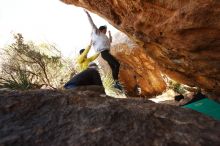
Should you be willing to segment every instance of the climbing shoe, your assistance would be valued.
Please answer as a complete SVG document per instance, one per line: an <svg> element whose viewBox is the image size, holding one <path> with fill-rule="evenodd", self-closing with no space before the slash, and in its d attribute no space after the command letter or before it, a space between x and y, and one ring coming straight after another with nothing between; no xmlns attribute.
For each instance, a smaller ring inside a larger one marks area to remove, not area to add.
<svg viewBox="0 0 220 146"><path fill-rule="evenodd" d="M123 89L119 81L115 81L114 86L116 88L122 91Z"/></svg>

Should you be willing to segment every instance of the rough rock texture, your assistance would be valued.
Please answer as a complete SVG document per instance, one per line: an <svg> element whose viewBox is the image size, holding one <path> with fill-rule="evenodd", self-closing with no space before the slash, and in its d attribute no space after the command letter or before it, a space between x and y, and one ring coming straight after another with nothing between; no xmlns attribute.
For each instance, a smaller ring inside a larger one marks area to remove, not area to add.
<svg viewBox="0 0 220 146"><path fill-rule="evenodd" d="M137 1L120 0L62 0L63 2L86 8L92 12L96 13L110 22L115 27L124 32L146 50L147 54L155 60L163 73L165 73L174 79L182 83L193 86L199 86L220 96L220 17L220 0L175 0L177 1L169 0L135 0Z"/></svg>
<svg viewBox="0 0 220 146"><path fill-rule="evenodd" d="M22 92L14 91L0 91L0 146L31 146L35 145L48 146L54 146L101 145L131 145L129 146L144 145L158 146L165 145L192 145L205 146L207 145L216 146L220 144L220 123L191 110L178 107L154 103L150 101L141 99L118 99L107 97L103 97L103 89L96 87L83 87L76 90L63 91L39 90Z"/></svg>
<svg viewBox="0 0 220 146"><path fill-rule="evenodd" d="M113 46L112 44L111 52L120 62L121 66L120 67L120 71L119 78L123 85L128 95L132 96L136 96L138 95L146 97L151 97L159 94L163 92L166 88L166 84L163 79L160 71L158 68L157 64L147 55L146 54L145 50L141 48L127 37L127 36L121 33L117 33L114 37ZM141 91L140 93L137 91L137 87L141 87Z"/></svg>

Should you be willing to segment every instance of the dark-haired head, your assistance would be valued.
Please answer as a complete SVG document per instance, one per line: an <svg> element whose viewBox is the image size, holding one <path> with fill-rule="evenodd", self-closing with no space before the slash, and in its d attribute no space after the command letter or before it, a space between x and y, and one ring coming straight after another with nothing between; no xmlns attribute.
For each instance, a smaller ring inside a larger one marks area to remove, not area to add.
<svg viewBox="0 0 220 146"><path fill-rule="evenodd" d="M97 67L97 64L93 62L90 62L89 65L90 67L94 66Z"/></svg>
<svg viewBox="0 0 220 146"><path fill-rule="evenodd" d="M97 70L98 67L96 63L92 62L90 62L88 67L91 68L96 68Z"/></svg>
<svg viewBox="0 0 220 146"><path fill-rule="evenodd" d="M100 32L106 33L107 29L107 26L105 25L99 27Z"/></svg>
<svg viewBox="0 0 220 146"><path fill-rule="evenodd" d="M81 49L79 52L81 55L83 53L85 49Z"/></svg>
<svg viewBox="0 0 220 146"><path fill-rule="evenodd" d="M100 26L99 29L100 31L108 28L107 27L106 25L102 25L104 26Z"/></svg>

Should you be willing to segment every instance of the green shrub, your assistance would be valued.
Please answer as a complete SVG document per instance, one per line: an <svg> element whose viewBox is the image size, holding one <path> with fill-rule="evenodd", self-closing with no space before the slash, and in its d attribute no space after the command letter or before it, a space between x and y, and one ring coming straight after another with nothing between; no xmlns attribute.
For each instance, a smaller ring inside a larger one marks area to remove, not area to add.
<svg viewBox="0 0 220 146"><path fill-rule="evenodd" d="M58 88L62 87L62 83L69 79L69 76L71 72L69 65L69 62L61 58L61 54L59 50L53 45L42 43L44 44L37 45L32 42L27 42L29 43L24 42L23 36L20 34L15 34L14 36L15 42L8 46L4 48L4 52L1 57L4 58L4 62L3 62L0 74L0 87L4 87L14 89L31 89L40 88L44 85L53 88Z"/></svg>
<svg viewBox="0 0 220 146"><path fill-rule="evenodd" d="M184 85L182 85L179 83L172 80L169 80L169 85L168 83L169 88L173 90L177 93L182 94L184 94L186 91L183 86Z"/></svg>

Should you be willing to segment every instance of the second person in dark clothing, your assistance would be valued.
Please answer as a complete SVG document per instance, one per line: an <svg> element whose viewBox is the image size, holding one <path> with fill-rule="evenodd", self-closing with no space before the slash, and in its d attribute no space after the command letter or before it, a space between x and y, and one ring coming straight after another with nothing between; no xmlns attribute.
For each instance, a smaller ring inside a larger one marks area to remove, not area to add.
<svg viewBox="0 0 220 146"><path fill-rule="evenodd" d="M98 71L97 66L95 63L91 63L87 69L83 71L78 74L75 75L71 80L67 82L64 86L65 89L71 89L79 86L94 85L102 86L102 83L100 75Z"/></svg>

